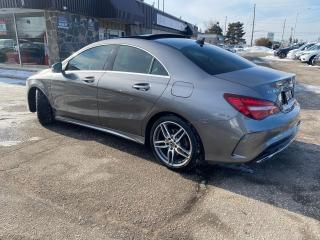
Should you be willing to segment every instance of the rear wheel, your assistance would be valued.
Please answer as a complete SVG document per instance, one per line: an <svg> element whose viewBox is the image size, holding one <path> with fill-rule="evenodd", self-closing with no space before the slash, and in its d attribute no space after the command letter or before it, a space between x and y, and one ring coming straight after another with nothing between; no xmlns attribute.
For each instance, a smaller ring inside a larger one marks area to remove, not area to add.
<svg viewBox="0 0 320 240"><path fill-rule="evenodd" d="M190 170L196 166L200 156L200 145L199 141L195 132L191 126L181 119L175 116L165 116L156 121L153 126L151 130L150 139L150 145L154 154L158 161L166 166L171 169Z"/></svg>
<svg viewBox="0 0 320 240"><path fill-rule="evenodd" d="M44 94L44 93L39 90L37 90L36 93L36 104L37 116L39 121L42 125L46 125L50 124L54 122L54 116L53 111L48 99L47 98Z"/></svg>

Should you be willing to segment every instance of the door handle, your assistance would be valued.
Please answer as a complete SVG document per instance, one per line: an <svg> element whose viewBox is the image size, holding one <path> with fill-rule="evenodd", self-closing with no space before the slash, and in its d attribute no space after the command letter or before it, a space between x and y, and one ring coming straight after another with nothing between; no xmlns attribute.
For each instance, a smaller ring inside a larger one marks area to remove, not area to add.
<svg viewBox="0 0 320 240"><path fill-rule="evenodd" d="M142 91L146 91L150 90L151 86L149 83L136 83L138 84L134 84L132 87L137 90Z"/></svg>
<svg viewBox="0 0 320 240"><path fill-rule="evenodd" d="M95 82L95 77L93 76L87 76L89 77L85 77L82 81L86 83L91 83Z"/></svg>

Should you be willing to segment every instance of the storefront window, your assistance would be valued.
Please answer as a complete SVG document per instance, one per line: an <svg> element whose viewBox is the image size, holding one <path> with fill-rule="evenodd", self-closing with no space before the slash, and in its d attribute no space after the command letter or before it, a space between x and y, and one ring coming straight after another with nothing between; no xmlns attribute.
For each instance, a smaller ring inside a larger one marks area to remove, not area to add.
<svg viewBox="0 0 320 240"><path fill-rule="evenodd" d="M11 64L19 64L19 57L15 49L17 44L16 42L16 38L14 24L13 16L11 15L0 15L0 63Z"/></svg>
<svg viewBox="0 0 320 240"><path fill-rule="evenodd" d="M29 14L16 14L16 19L17 29L20 47L21 60L24 65L28 64L37 65L47 65L46 42L46 32L45 21L43 13L39 13L33 14L27 13Z"/></svg>
<svg viewBox="0 0 320 240"><path fill-rule="evenodd" d="M48 65L48 57L46 43L46 32L45 21L43 13L27 13L25 14L15 14L16 24L17 27L18 41L16 39L16 34L15 27L14 18L13 14L4 15L0 15L0 63L11 64L20 64L20 59L18 49L20 48L20 52L21 60L22 64L27 65ZM19 48L17 43L19 41Z"/></svg>

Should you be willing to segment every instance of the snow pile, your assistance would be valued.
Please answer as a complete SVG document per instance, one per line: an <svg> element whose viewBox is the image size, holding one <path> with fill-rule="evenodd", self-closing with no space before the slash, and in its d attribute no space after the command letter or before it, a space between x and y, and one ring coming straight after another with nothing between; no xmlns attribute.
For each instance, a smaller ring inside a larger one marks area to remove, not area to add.
<svg viewBox="0 0 320 240"><path fill-rule="evenodd" d="M271 49L263 46L255 46L251 47L246 47L244 48L244 52L253 53L264 53L273 54L274 50Z"/></svg>
<svg viewBox="0 0 320 240"><path fill-rule="evenodd" d="M272 56L261 57L261 59L268 61L278 61L289 62L294 60L288 59L281 59L275 56L271 55Z"/></svg>

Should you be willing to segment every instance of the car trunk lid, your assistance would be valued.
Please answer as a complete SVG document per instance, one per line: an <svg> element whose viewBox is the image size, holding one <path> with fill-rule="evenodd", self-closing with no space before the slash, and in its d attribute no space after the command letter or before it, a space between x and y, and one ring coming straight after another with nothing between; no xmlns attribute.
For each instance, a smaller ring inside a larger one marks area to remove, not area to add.
<svg viewBox="0 0 320 240"><path fill-rule="evenodd" d="M217 75L215 77L225 80L240 84L255 90L261 97L263 99L271 101L276 103L283 112L287 112L293 109L293 106L295 102L294 95L295 79L295 75L293 74L283 72L264 67L256 66L258 67L254 67L238 71L231 72Z"/></svg>

